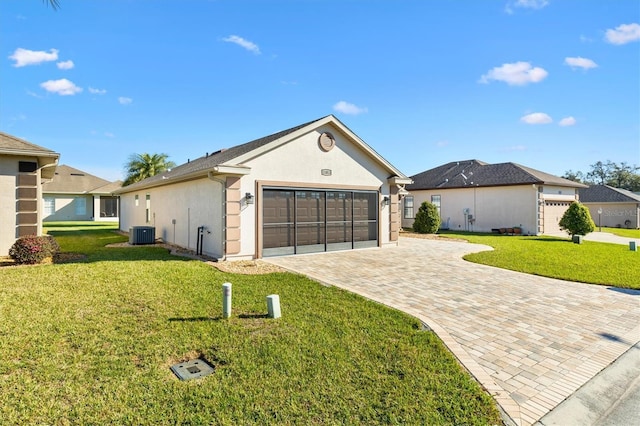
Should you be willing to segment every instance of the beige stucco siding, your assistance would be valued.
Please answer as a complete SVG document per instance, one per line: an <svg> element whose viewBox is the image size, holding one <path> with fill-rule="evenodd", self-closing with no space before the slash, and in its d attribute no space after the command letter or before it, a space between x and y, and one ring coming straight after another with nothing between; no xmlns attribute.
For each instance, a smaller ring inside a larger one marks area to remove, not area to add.
<svg viewBox="0 0 640 426"><path fill-rule="evenodd" d="M640 228L640 203L584 203L589 208L591 216L596 226L609 227L632 228L636 229ZM602 209L602 214L598 214L598 209Z"/></svg>
<svg viewBox="0 0 640 426"><path fill-rule="evenodd" d="M40 169L30 173L19 173L19 161L38 163L37 158L25 156L0 156L0 256L8 255L9 249L18 237L31 234L42 235L42 224L40 214L42 207L42 196L41 173Z"/></svg>
<svg viewBox="0 0 640 426"><path fill-rule="evenodd" d="M55 213L50 215L45 216L45 212L43 208L43 221L82 221L91 220L94 215L93 197L89 195L50 194L48 192L44 198L55 198ZM84 214L80 213L77 206L81 203L84 203Z"/></svg>
<svg viewBox="0 0 640 426"><path fill-rule="evenodd" d="M223 239L222 188L221 184L207 178L195 180L130 193L122 194L120 199L121 205L121 211L126 213L121 215L120 229L127 232L131 226L155 226L156 237L166 242L196 250L197 236L197 228L203 225L206 229L203 241L203 253L215 257L222 257L223 253L222 243ZM147 195L149 193L149 222L146 221ZM135 200L135 195L139 196L137 206Z"/></svg>
<svg viewBox="0 0 640 426"><path fill-rule="evenodd" d="M250 174L242 178L240 192L244 198L246 192L259 196L256 192L258 183L275 182L283 186L329 188L351 188L375 190L381 190L381 197L389 195L388 172L363 151L350 142L334 126L326 125L260 156L245 162L251 169ZM237 257L256 257L258 225L257 214L258 203L251 205L241 203L241 250ZM389 232L389 206L384 206L379 213L380 228L379 237L382 244L390 243ZM325 131L330 132L335 138L335 146L328 152L321 151L318 144L318 136ZM323 170L331 170L330 176L323 175Z"/></svg>
<svg viewBox="0 0 640 426"><path fill-rule="evenodd" d="M426 201L431 202L431 195L441 195L441 217L443 226L449 225L451 230L467 230L481 232L489 232L493 229L521 226L523 234L537 234L537 216L536 209L537 201L536 188L530 184L521 186L501 187L484 187L420 191L410 191L414 198L414 216L422 202ZM404 227L411 227L413 223L413 218L408 219L403 216L402 223ZM472 222L465 216L465 210L472 216Z"/></svg>
<svg viewBox="0 0 640 426"><path fill-rule="evenodd" d="M18 161L13 157L6 157L0 156L0 250L0 256L8 255L9 249L16 239L16 177L18 170Z"/></svg>
<svg viewBox="0 0 640 426"><path fill-rule="evenodd" d="M560 212L556 207L551 213L551 207L545 207L545 202L556 201L569 203L577 198L575 188L528 184L522 185L487 187L474 187L437 190L419 190L411 191L410 195L414 196L414 217L423 201L431 202L432 195L441 195L441 217L444 228L447 224L451 230L465 230L481 232L490 232L494 229L514 227L518 226L522 228L522 233L526 235L535 235L544 232L545 208L548 209L546 218L548 226L552 214L555 221L557 216L561 217L568 205L564 206ZM403 227L410 228L413 224L413 218L405 218L402 210L403 217L402 222ZM465 210L474 218L471 222L465 216ZM552 233L560 231L554 228Z"/></svg>

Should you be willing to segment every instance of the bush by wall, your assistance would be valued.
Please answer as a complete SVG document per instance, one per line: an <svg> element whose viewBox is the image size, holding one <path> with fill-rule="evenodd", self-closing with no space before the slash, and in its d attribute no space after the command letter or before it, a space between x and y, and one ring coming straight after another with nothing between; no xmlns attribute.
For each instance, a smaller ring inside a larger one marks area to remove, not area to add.
<svg viewBox="0 0 640 426"><path fill-rule="evenodd" d="M53 256L60 251L60 247L54 238L50 236L40 236L30 235L28 236L20 237L12 246L9 251L9 255L17 264L36 264L41 263L45 259Z"/></svg>
<svg viewBox="0 0 640 426"><path fill-rule="evenodd" d="M573 202L566 211L559 222L560 227L572 236L577 235L581 235L583 236L595 230L595 225L590 215L589 208L578 202Z"/></svg>
<svg viewBox="0 0 640 426"><path fill-rule="evenodd" d="M426 201L421 204L415 217L413 227L414 232L421 233L436 233L440 226L441 221L436 205Z"/></svg>

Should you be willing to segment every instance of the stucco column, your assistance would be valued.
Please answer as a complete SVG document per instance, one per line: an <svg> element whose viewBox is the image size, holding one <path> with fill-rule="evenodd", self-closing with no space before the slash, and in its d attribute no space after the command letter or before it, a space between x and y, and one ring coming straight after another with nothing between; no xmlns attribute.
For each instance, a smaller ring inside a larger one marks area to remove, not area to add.
<svg viewBox="0 0 640 426"><path fill-rule="evenodd" d="M240 177L226 177L226 203L225 207L226 217L226 251L225 249L226 254L238 254L241 250L241 238L240 227L241 223L240 216L241 208Z"/></svg>
<svg viewBox="0 0 640 426"><path fill-rule="evenodd" d="M395 185L390 185L389 223L389 237L390 241L397 241L399 236L400 223L399 206L399 194L398 196L399 188Z"/></svg>

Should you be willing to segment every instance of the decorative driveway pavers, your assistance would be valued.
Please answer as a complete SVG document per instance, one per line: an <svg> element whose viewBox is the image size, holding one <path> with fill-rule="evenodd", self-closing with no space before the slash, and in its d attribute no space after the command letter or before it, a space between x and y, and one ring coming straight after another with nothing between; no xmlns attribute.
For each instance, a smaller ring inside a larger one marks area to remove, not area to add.
<svg viewBox="0 0 640 426"><path fill-rule="evenodd" d="M471 374L491 393L501 408L516 425L532 425L640 340L640 292L557 280L480 265L464 261L462 255L492 248L461 242L408 238L402 237L399 246L370 249L264 259L269 262L306 275L323 283L343 288L415 316L432 328Z"/></svg>

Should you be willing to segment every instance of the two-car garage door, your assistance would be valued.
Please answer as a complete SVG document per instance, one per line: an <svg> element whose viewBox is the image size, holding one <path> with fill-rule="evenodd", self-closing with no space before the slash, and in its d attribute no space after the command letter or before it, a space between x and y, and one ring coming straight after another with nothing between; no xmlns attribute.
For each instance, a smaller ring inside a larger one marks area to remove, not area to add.
<svg viewBox="0 0 640 426"><path fill-rule="evenodd" d="M268 256L328 251L378 246L378 193L374 191L360 191L317 189L264 188L262 194L263 238L263 256Z"/></svg>

